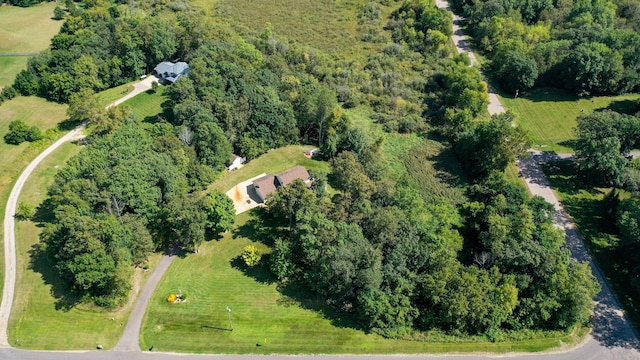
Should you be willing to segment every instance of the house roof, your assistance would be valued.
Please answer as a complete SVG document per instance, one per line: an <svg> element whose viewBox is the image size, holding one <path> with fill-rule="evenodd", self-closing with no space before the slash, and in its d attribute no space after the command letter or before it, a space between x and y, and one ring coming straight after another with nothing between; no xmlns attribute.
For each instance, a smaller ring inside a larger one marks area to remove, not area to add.
<svg viewBox="0 0 640 360"><path fill-rule="evenodd" d="M279 182L279 185L285 186L291 183L297 179L301 179L305 181L310 178L308 171L302 166L296 166L281 173L276 176Z"/></svg>
<svg viewBox="0 0 640 360"><path fill-rule="evenodd" d="M253 184L259 196L264 200L272 193L276 191L278 187L288 185L297 179L301 179L305 181L309 180L310 176L307 170L302 166L296 166L277 175L266 175L253 181Z"/></svg>
<svg viewBox="0 0 640 360"><path fill-rule="evenodd" d="M189 65L185 62L178 62L176 63L165 61L157 65L154 69L156 73L161 75L165 78L169 80L174 79L173 82L178 77L185 74L189 69Z"/></svg>
<svg viewBox="0 0 640 360"><path fill-rule="evenodd" d="M276 186L276 180L274 175L269 174L262 177L253 181L254 186L261 197L266 200L266 197L270 194L276 191L277 187Z"/></svg>

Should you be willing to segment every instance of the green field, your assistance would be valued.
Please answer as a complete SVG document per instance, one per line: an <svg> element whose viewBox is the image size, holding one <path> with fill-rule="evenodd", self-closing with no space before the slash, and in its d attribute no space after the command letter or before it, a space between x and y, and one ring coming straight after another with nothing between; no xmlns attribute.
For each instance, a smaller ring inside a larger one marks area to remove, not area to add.
<svg viewBox="0 0 640 360"><path fill-rule="evenodd" d="M155 347L158 351L209 353L256 353L260 354L283 353L410 353L483 352L540 351L575 342L579 336L559 336L555 339L543 338L521 341L491 343L487 342L463 341L449 343L390 340L361 330L349 314L333 309L307 296L307 292L302 289L278 285L265 269L266 255L256 269L246 269L239 257L245 245L254 244L264 253L269 253L269 248L261 243L250 213L238 215L236 228L217 241L211 240L200 246L198 254L191 254L175 260L154 294L147 311L141 337L141 348ZM172 293L187 293L187 301L179 304L170 304L165 299ZM229 331L229 322L226 307L230 307L233 331Z"/></svg>
<svg viewBox="0 0 640 360"><path fill-rule="evenodd" d="M633 323L640 324L640 294L629 285L632 279L628 272L627 266L622 260L626 258L624 252L629 250L619 247L619 240L615 223L607 213L602 201L611 189L607 188L594 188L580 180L577 170L571 162L560 162L547 165L544 169L553 189L559 197L564 207L574 220L596 261L618 297L622 302ZM554 172L550 171L550 166L556 166L559 170Z"/></svg>
<svg viewBox="0 0 640 360"><path fill-rule="evenodd" d="M14 170L16 167L15 160L30 146L26 142L19 145L12 145L6 144L2 138L8 131L9 122L16 120L21 120L30 125L34 125L44 131L48 129L56 127L56 125L65 119L67 106L47 101L41 98L33 97L18 97L0 104L0 154L2 154L2 162L0 162L0 193L2 187L11 183L17 174Z"/></svg>
<svg viewBox="0 0 640 360"><path fill-rule="evenodd" d="M148 91L140 94L131 99L128 100L121 105L129 107L133 110L134 116L139 120L151 123L158 121L158 116L165 118L167 117L162 115L163 112L162 103L168 99L163 95L166 87L160 86L155 94Z"/></svg>
<svg viewBox="0 0 640 360"><path fill-rule="evenodd" d="M5 87L10 86L13 84L16 74L22 70L26 68L27 62L29 57L25 56L0 56L0 87Z"/></svg>
<svg viewBox="0 0 640 360"><path fill-rule="evenodd" d="M216 15L232 24L242 32L257 34L262 33L267 22L272 24L273 30L276 35L283 35L302 44L321 50L329 54L339 54L342 59L360 59L380 48L380 44L374 44L361 41L363 35L360 31L358 24L358 15L361 7L364 3L346 0L299 0L295 1L285 0L218 0L216 6ZM202 7L212 6L202 1L195 1ZM390 8L386 8L385 13L390 13Z"/></svg>
<svg viewBox="0 0 640 360"><path fill-rule="evenodd" d="M51 20L56 3L50 2L27 8L12 6L0 6L0 53L23 53L38 52L46 49L50 43L50 39L58 32L63 22ZM28 56L6 57L0 56L0 87L11 85L17 73L26 67Z"/></svg>
<svg viewBox="0 0 640 360"><path fill-rule="evenodd" d="M569 92L559 89L544 88L532 90L529 94L516 98L501 96L500 99L506 108L517 115L517 124L530 134L534 148L545 151L554 151L560 153L573 152L571 141L575 139L574 129L576 125L576 118L582 114L588 114L596 110L608 108L623 111L633 105L632 101L640 99L640 94L633 94L617 96L605 96L586 98L580 98Z"/></svg>
<svg viewBox="0 0 640 360"><path fill-rule="evenodd" d="M267 153L247 163L240 169L230 172L225 172L220 179L210 186L210 190L216 189L225 192L240 182L250 179L263 173L272 174L276 174L294 166L299 165L305 166L308 169L329 172L329 164L326 162L309 159L303 155L305 151L314 148L313 146L291 145L282 148L269 150Z"/></svg>

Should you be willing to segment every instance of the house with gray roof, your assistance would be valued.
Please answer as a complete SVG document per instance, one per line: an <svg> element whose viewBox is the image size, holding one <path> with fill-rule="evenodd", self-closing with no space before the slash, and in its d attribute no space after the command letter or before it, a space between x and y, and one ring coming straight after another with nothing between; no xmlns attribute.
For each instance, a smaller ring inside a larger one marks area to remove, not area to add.
<svg viewBox="0 0 640 360"><path fill-rule="evenodd" d="M188 63L184 62L179 62L175 63L167 61L163 61L154 68L154 74L159 78L161 82L172 84L176 81L182 76L187 76L190 69Z"/></svg>

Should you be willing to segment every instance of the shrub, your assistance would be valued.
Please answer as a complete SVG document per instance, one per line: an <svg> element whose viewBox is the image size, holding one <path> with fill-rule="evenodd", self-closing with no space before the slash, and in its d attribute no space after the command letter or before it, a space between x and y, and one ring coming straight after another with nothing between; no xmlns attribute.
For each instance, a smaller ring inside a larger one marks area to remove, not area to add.
<svg viewBox="0 0 640 360"><path fill-rule="evenodd" d="M29 220L35 215L35 209L32 205L25 203L21 202L18 206L18 207L15 214L15 218L20 221Z"/></svg>
<svg viewBox="0 0 640 360"><path fill-rule="evenodd" d="M20 120L14 120L9 125L9 131L4 137L5 142L13 145L17 145L25 141L36 141L42 139L42 132L35 126L30 127L24 122Z"/></svg>
<svg viewBox="0 0 640 360"><path fill-rule="evenodd" d="M53 15L54 13L53 18L55 20L61 20L65 17L65 13L63 9L61 7L57 6L54 8Z"/></svg>
<svg viewBox="0 0 640 360"><path fill-rule="evenodd" d="M259 263L261 256L261 255L257 248L253 245L249 245L245 247L243 252L241 256L247 266L253 267Z"/></svg>

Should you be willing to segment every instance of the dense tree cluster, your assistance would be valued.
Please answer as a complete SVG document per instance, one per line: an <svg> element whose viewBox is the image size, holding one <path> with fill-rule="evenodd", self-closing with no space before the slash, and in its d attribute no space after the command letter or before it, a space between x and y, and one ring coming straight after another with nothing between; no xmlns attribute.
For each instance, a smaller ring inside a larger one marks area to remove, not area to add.
<svg viewBox="0 0 640 360"><path fill-rule="evenodd" d="M179 140L169 124L159 123L147 131L124 110L111 110L113 117L123 117L121 127L112 134L92 137L89 144L58 173L49 192L49 202L55 218L45 226L41 238L61 277L70 290L104 305L112 304L129 293L132 265L144 262L149 253L158 248L167 249L177 248L194 249L203 241L207 229L217 232L228 230L232 224L235 212L231 200L222 194L214 193L202 198L198 191L210 180L207 172L200 171L193 149Z"/></svg>
<svg viewBox="0 0 640 360"><path fill-rule="evenodd" d="M184 57L188 51L197 45L198 40L196 36L188 31L191 25L190 21L197 21L196 16L186 11L171 11L160 4L156 5L156 16L121 16L119 8L110 1L87 1L85 9L78 8L73 1L67 1L67 9L69 13L60 31L51 41L50 49L30 59L26 70L21 71L16 77L14 88L24 95L38 94L54 101L67 102L73 94L83 89L101 90L125 83L147 73L161 61Z"/></svg>
<svg viewBox="0 0 640 360"><path fill-rule="evenodd" d="M513 94L530 88L535 85L548 85L572 90L580 95L621 93L637 90L640 85L639 71L640 67L640 40L639 3L634 0L621 2L609 0L579 1L525 0L512 1L494 0L469 1L465 0L452 0L452 6L466 17L476 45L492 60L489 66L491 74L504 90Z"/></svg>
<svg viewBox="0 0 640 360"><path fill-rule="evenodd" d="M468 190L469 201L458 211L443 197L430 197L428 203L410 187L394 182L378 171L379 145L366 146L364 153L375 154L362 161L353 152L341 152L332 161L331 184L340 192L332 197L320 195L300 181L280 190L267 203L268 223L283 230L275 241L271 261L272 272L282 281L303 283L329 303L358 315L364 326L389 336L410 336L415 330L438 330L454 334L483 334L498 340L504 331L528 329L566 329L578 323L587 323L593 307L592 298L599 289L587 265L571 261L569 251L562 248L564 236L552 226L553 208L540 198L531 199L521 187L509 183L495 175Z"/></svg>
<svg viewBox="0 0 640 360"><path fill-rule="evenodd" d="M578 138L576 142L576 159L578 166L591 183L602 185L610 185L618 187L626 186L635 190L640 188L640 177L637 169L630 165L629 155L631 150L640 148L640 118L607 110L578 117L576 131Z"/></svg>

